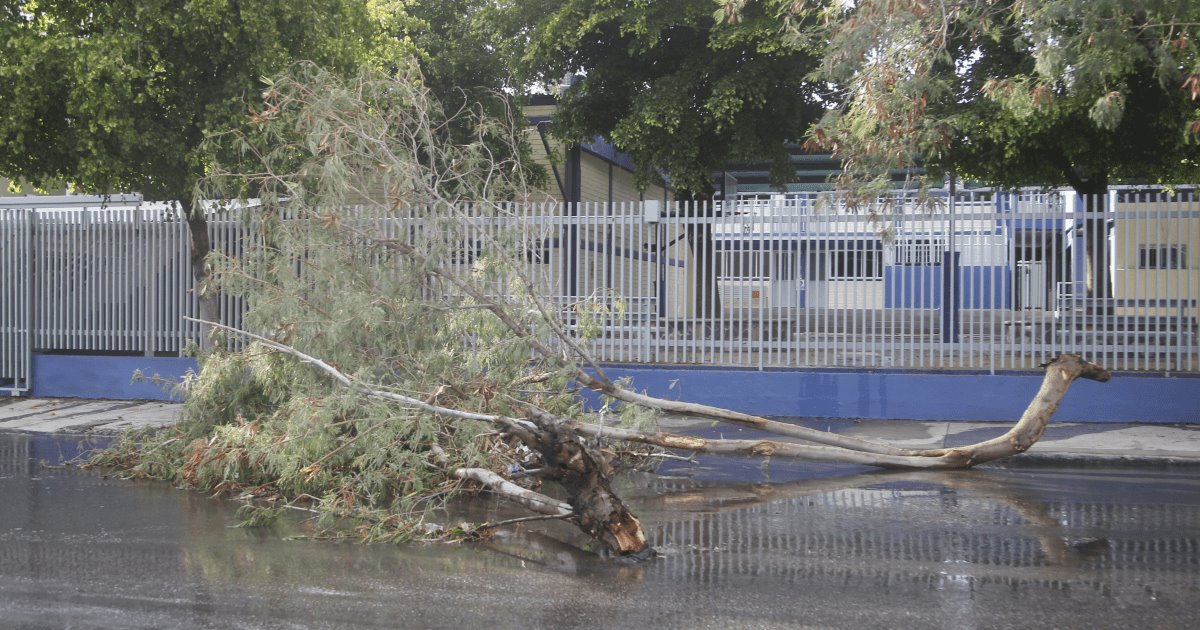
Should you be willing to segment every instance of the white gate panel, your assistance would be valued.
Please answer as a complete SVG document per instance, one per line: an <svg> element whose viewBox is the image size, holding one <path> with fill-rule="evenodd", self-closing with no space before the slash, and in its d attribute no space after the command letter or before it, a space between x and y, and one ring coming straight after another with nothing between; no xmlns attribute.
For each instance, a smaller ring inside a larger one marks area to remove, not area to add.
<svg viewBox="0 0 1200 630"><path fill-rule="evenodd" d="M0 394L19 395L28 392L30 385L31 363L31 322L32 286L30 244L31 240L32 210L12 207L12 202L6 203L0 199Z"/></svg>

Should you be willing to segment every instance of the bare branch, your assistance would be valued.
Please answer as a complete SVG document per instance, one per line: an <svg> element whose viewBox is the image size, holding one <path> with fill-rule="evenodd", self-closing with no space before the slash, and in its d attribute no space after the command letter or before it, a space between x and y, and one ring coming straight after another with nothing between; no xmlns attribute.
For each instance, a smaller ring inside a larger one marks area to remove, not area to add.
<svg viewBox="0 0 1200 630"><path fill-rule="evenodd" d="M641 432L624 428L572 423L572 427L582 435L635 442L701 453L710 453L791 457L817 461L870 465L888 468L921 469L947 469L964 468L1025 452L1040 438L1071 383L1078 377L1103 382L1110 379L1110 374L1099 366L1083 360L1078 355L1066 354L1047 364L1041 388L1017 423L1003 435L981 442L960 447L905 451L901 453L874 453L827 446L815 446L768 440L742 440L712 439L660 432Z"/></svg>
<svg viewBox="0 0 1200 630"><path fill-rule="evenodd" d="M540 514L562 518L570 517L574 512L570 505L552 498L519 486L486 469L474 468L461 468L456 470L454 474L461 479L474 481L482 485L492 492L508 500L512 501Z"/></svg>

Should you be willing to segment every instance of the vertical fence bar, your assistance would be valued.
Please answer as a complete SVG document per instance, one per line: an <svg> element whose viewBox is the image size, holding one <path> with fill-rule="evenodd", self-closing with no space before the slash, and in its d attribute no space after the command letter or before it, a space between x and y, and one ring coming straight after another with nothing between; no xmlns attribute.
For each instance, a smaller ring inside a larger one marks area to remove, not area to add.
<svg viewBox="0 0 1200 630"><path fill-rule="evenodd" d="M1163 206L1161 197L1143 192L1129 194L1123 199L1124 203L1117 208L1122 216L1117 228L1116 256L1121 263L1115 271L1113 281L1115 285L1124 280L1128 281L1130 293L1132 297L1143 299L1156 298L1164 295L1160 290L1158 274L1141 268L1136 259L1130 260L1126 230L1132 235L1134 244L1150 242L1150 226L1159 219L1152 218ZM1114 369L1129 369L1130 365L1144 364L1147 369L1162 367L1169 371L1169 358L1155 352L1144 355L1127 352L1122 354L1122 362ZM1136 308L1134 313L1149 314L1153 309ZM1128 344L1134 340L1130 338L1123 340ZM1157 346L1157 337L1152 337L1153 342ZM1166 359L1168 365L1158 365ZM1133 337L1136 333L1130 331L1129 336ZM1114 286L1114 292L1119 291L1118 287Z"/></svg>

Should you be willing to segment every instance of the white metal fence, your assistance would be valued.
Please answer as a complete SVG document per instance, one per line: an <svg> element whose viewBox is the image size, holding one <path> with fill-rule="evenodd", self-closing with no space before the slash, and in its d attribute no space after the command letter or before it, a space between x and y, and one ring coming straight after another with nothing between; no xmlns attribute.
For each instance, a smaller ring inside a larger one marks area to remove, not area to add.
<svg viewBox="0 0 1200 630"><path fill-rule="evenodd" d="M28 389L30 373L31 325L32 304L30 267L27 263L30 257L29 224L30 216L26 213L11 210L0 205L0 393L16 393Z"/></svg>
<svg viewBox="0 0 1200 630"><path fill-rule="evenodd" d="M1190 192L1171 194L1117 190L1098 200L1079 199L1068 193L969 192L955 196L893 197L867 208L847 209L830 195L778 195L713 204L611 203L515 206L475 228L484 239L489 226L523 225L539 235L525 261L543 281L547 299L569 313L571 304L588 298L612 305L591 345L600 359L611 362L698 364L734 366L1000 370L1029 369L1063 351L1076 351L1115 370L1196 371L1200 368L1196 335L1200 281L1200 200ZM0 390L19 391L27 381L29 351L178 354L200 331L181 316L195 314L186 224L169 208L140 203L137 198L64 198L0 199ZM214 250L234 252L249 231L241 221L215 214L209 221ZM242 302L223 293L222 317L239 322ZM469 260L478 245L464 240L462 260Z"/></svg>

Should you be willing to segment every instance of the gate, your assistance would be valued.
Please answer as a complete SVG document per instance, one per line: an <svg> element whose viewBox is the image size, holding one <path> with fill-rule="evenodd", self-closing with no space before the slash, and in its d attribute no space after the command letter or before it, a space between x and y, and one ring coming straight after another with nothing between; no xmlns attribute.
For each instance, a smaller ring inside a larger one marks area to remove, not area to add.
<svg viewBox="0 0 1200 630"><path fill-rule="evenodd" d="M27 393L30 387L32 332L31 328L33 295L31 250L32 210L15 206L29 202L0 198L0 393L14 396Z"/></svg>

